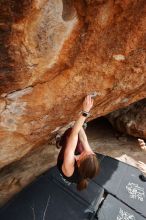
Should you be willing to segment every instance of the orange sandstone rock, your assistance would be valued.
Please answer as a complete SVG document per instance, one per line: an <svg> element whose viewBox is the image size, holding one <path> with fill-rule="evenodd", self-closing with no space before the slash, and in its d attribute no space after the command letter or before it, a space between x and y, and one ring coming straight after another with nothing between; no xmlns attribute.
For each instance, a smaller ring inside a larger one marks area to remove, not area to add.
<svg viewBox="0 0 146 220"><path fill-rule="evenodd" d="M146 15L146 5L144 0L137 1L131 0L119 1L113 2L112 0L104 1L76 1L73 3L59 0L39 1L34 0L28 4L28 1L9 1L7 0L0 3L2 21L0 26L1 36L1 59L0 88L1 92L0 111L1 109L0 128L0 132L10 133L14 137L16 133L26 141L26 148L34 147L45 141L53 136L54 131L76 119L77 115L81 108L81 104L84 96L91 91L96 91L98 95L96 97L91 119L106 114L143 98L146 96L146 62L146 39L145 35ZM7 135L5 135L6 143L0 142L5 147L9 146ZM10 158L4 163L0 160L0 167L10 163ZM13 146L15 142L11 141L12 148L9 150L13 156ZM20 141L20 149L24 143Z"/></svg>
<svg viewBox="0 0 146 220"><path fill-rule="evenodd" d="M1 79L0 85L1 95L1 114L0 129L5 132L18 133L28 140L28 145L33 143L35 145L39 141L43 141L46 136L50 137L55 129L68 123L75 118L80 109L83 97L88 93L92 91L96 91L98 95L93 110L93 118L106 114L114 110L128 105L146 96L145 81L146 83L146 65L145 61L146 57L146 39L145 35L146 15L146 5L144 0L137 1L131 0L119 1L113 2L112 0L104 1L75 1L73 4L66 0L62 1L53 0L45 1L39 1L33 0L31 3L27 1L10 1L1 1L1 15L2 21L0 26L1 36L1 71L0 75Z"/></svg>
<svg viewBox="0 0 146 220"><path fill-rule="evenodd" d="M92 116L89 120L109 113L146 97L146 0L84 0L86 1L78 0L73 1L63 0L34 0L30 1L26 0L0 0L0 66L0 166L1 168L20 159L55 135L60 128L75 120L82 107L81 105L85 95L96 90L97 94L92 112Z"/></svg>

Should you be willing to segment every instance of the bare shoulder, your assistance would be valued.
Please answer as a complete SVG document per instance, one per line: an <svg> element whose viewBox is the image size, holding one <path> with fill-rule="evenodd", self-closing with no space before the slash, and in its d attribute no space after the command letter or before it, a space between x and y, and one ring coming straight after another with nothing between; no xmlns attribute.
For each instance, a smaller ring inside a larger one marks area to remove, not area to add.
<svg viewBox="0 0 146 220"><path fill-rule="evenodd" d="M63 163L62 167L62 171L65 176L69 177L73 175L74 169L74 164L72 167L72 165L65 167L67 166Z"/></svg>

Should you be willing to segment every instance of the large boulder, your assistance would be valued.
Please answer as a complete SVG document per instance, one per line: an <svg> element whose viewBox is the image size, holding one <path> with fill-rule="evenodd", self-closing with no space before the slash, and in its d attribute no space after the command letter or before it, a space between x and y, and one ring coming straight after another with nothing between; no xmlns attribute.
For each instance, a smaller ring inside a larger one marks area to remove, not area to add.
<svg viewBox="0 0 146 220"><path fill-rule="evenodd" d="M73 1L65 0L0 0L0 14L1 18L0 27L0 168L3 168L19 160L45 143L54 136L59 129L76 119L82 107L81 105L85 95L96 90L97 94L92 112L92 115L89 120L101 116L139 100L146 97L146 9L146 0L137 0L77 0Z"/></svg>
<svg viewBox="0 0 146 220"><path fill-rule="evenodd" d="M115 111L109 114L107 117L110 122L113 126L114 127L121 132L126 133L133 136L137 137L141 137L145 139L146 139L146 99L144 99L129 106L125 108L118 110Z"/></svg>

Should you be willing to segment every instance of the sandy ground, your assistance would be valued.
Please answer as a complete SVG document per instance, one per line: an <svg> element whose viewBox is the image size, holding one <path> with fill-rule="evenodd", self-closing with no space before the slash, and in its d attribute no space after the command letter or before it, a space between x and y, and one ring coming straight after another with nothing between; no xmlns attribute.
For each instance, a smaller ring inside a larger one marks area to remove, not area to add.
<svg viewBox="0 0 146 220"><path fill-rule="evenodd" d="M140 148L138 144L137 138L120 133L115 130L110 124L107 119L103 118L98 118L100 119L93 120L92 122L88 122L88 125L86 131L89 142L93 150L99 153L110 156L115 158L118 157L122 157L119 159L134 166L136 166L136 161L141 161L145 163L146 163L146 152L143 152Z"/></svg>

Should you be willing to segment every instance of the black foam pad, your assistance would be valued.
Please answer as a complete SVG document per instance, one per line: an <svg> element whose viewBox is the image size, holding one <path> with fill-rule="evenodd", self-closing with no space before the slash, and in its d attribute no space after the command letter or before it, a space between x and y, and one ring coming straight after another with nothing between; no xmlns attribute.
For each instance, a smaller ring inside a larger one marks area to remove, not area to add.
<svg viewBox="0 0 146 220"><path fill-rule="evenodd" d="M33 220L31 219L39 220L64 220L68 219L73 220L84 220L91 219L95 216L95 212L96 212L98 208L99 202L103 193L103 189L93 182L90 183L87 189L81 192L77 192L75 184L67 185L61 178L56 167L39 177L36 181L26 188L20 193L13 198L6 206L1 209L0 214L0 220Z"/></svg>
<svg viewBox="0 0 146 220"><path fill-rule="evenodd" d="M107 156L97 153L95 153L97 158L99 161L100 163L102 161L104 157L105 157Z"/></svg>
<svg viewBox="0 0 146 220"><path fill-rule="evenodd" d="M104 157L102 161L101 162L101 169L100 173L94 180L97 184L104 188L107 192L114 195L125 203L132 208L143 215L144 216L146 216L146 182L144 182L139 178L140 174L141 174L139 170L125 163L119 161L113 158L108 157Z"/></svg>
<svg viewBox="0 0 146 220"><path fill-rule="evenodd" d="M146 182L144 182L139 178L140 174L141 174L139 170L131 166L127 166L126 175L124 175L120 185L117 194L116 192L116 197L123 201L138 212L145 216L146 218Z"/></svg>
<svg viewBox="0 0 146 220"><path fill-rule="evenodd" d="M111 195L108 195L106 199L104 201L103 206L102 204L101 208L97 214L98 218L98 220L145 220L146 218L137 213L126 205L122 203L122 202L115 198Z"/></svg>
<svg viewBox="0 0 146 220"><path fill-rule="evenodd" d="M90 181L86 190L81 191L77 191L76 186L76 184L72 183L70 183L64 180L64 179L56 167L54 167L51 171L50 175L53 179L53 180L57 185L58 183L60 188L61 187L67 191L74 199L79 200L79 199L87 205L90 212L96 212L102 196L103 196L104 190L94 182L92 181Z"/></svg>
<svg viewBox="0 0 146 220"><path fill-rule="evenodd" d="M93 180L99 185L105 189L110 193L113 193L114 191L114 194L117 193L119 187L124 175L125 175L127 169L127 165L124 163L120 162L117 160L113 158L107 156L103 158L100 163L100 171L99 175Z"/></svg>

